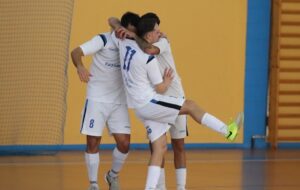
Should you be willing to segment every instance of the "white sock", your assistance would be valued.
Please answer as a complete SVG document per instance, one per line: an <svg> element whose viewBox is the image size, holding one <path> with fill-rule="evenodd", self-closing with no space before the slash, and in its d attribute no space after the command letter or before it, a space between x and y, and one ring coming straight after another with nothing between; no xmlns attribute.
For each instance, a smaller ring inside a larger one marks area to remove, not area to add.
<svg viewBox="0 0 300 190"><path fill-rule="evenodd" d="M118 174L122 167L128 155L128 153L125 154L121 152L116 148L118 147L114 148L113 152L112 156L113 155L112 169L109 171L109 175L112 177L114 177L118 176Z"/></svg>
<svg viewBox="0 0 300 190"><path fill-rule="evenodd" d="M154 190L156 187L159 179L161 168L159 166L155 166L151 165L152 166L148 166L148 170L146 184L145 190Z"/></svg>
<svg viewBox="0 0 300 190"><path fill-rule="evenodd" d="M228 129L227 125L212 115L208 114L210 113L205 113L201 121L201 125L202 124L220 133L221 133L226 136L228 133Z"/></svg>
<svg viewBox="0 0 300 190"><path fill-rule="evenodd" d="M165 177L165 169L163 168L161 168L160 173L159 179L156 188L157 186L157 190L166 190Z"/></svg>
<svg viewBox="0 0 300 190"><path fill-rule="evenodd" d="M85 160L88 172L89 181L92 183L97 183L98 177L98 170L100 159L99 153L92 154L86 153L85 154Z"/></svg>
<svg viewBox="0 0 300 190"><path fill-rule="evenodd" d="M181 169L176 169L176 176L177 186L177 190L185 190L186 182L186 176L187 172L186 168L179 168Z"/></svg>

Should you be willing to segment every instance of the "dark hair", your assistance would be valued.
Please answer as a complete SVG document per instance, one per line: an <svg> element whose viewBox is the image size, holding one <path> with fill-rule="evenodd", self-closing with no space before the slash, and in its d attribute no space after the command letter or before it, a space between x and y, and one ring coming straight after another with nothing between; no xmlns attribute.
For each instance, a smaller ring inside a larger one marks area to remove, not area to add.
<svg viewBox="0 0 300 190"><path fill-rule="evenodd" d="M140 18L138 14L131 12L127 12L124 14L123 15L121 19L121 25L126 28L127 28L129 24L130 24L136 27L137 28Z"/></svg>
<svg viewBox="0 0 300 190"><path fill-rule="evenodd" d="M137 35L142 38L143 38L146 33L153 31L155 26L157 23L156 19L152 18L143 18L142 20L141 18L137 28Z"/></svg>
<svg viewBox="0 0 300 190"><path fill-rule="evenodd" d="M143 18L151 18L156 19L157 24L159 25L160 24L160 20L158 16L156 16L158 15L152 12L149 12L141 16L141 20Z"/></svg>

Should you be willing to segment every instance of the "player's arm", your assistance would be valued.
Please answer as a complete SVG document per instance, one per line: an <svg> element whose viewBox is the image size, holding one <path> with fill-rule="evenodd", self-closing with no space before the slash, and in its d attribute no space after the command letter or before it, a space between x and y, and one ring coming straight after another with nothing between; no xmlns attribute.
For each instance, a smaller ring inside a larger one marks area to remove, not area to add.
<svg viewBox="0 0 300 190"><path fill-rule="evenodd" d="M149 43L143 39L136 35L133 36L133 37L141 49L146 53L152 55L158 55L160 53L160 49L157 47Z"/></svg>
<svg viewBox="0 0 300 190"><path fill-rule="evenodd" d="M84 55L82 49L80 47L76 47L71 53L71 55L72 61L77 70L78 75L81 81L84 82L88 82L91 75L88 70L84 67L82 60L82 58Z"/></svg>
<svg viewBox="0 0 300 190"><path fill-rule="evenodd" d="M88 82L90 77L92 76L88 70L85 67L82 61L82 57L84 56L91 55L95 53L105 46L107 40L105 36L106 35L101 34L94 37L90 40L86 42L78 47L75 48L71 53L72 62L77 69L77 72L79 77L82 82Z"/></svg>
<svg viewBox="0 0 300 190"><path fill-rule="evenodd" d="M170 68L166 68L168 69L165 69L163 78L163 82L159 83L160 84L155 85L155 89L157 93L162 94L164 94L166 92L170 85L173 79L173 70Z"/></svg>
<svg viewBox="0 0 300 190"><path fill-rule="evenodd" d="M172 69L166 69L164 73L164 76L162 77L158 66L158 62L154 56L150 56L148 60L147 65L148 75L151 82L154 86L157 93L162 94L166 92L171 83L173 79L173 77L172 73L173 73Z"/></svg>
<svg viewBox="0 0 300 190"><path fill-rule="evenodd" d="M121 23L119 19L115 17L111 17L108 19L108 23L111 28L115 31L115 34L117 38L123 39L128 36L129 37L130 37L135 33L133 33L129 31L125 28L121 26Z"/></svg>
<svg viewBox="0 0 300 190"><path fill-rule="evenodd" d="M111 17L108 19L108 23L113 30L116 30L121 27L121 24L119 19L115 17Z"/></svg>
<svg viewBox="0 0 300 190"><path fill-rule="evenodd" d="M160 53L160 49L158 47L154 46L138 36L133 32L127 30L126 28L122 27L120 22L118 18L112 17L111 17L108 19L108 23L113 30L115 30L115 33L118 38L124 39L125 37L129 37L134 38L137 43L142 50L146 53L152 55L157 55Z"/></svg>
<svg viewBox="0 0 300 190"><path fill-rule="evenodd" d="M137 36L134 37L140 48L146 53L151 55L155 55L162 54L167 51L168 51L169 43L165 35L165 34L161 33L162 36L159 41L153 44L148 43L148 42L143 39L142 39Z"/></svg>
<svg viewBox="0 0 300 190"><path fill-rule="evenodd" d="M146 53L152 55L157 55L160 53L160 49L158 47L154 46L143 39L141 38L133 32L127 30L126 28L122 27L119 19L114 17L110 17L108 20L108 23L113 30L114 30L117 37L123 39L126 37L130 37L135 39L140 48Z"/></svg>

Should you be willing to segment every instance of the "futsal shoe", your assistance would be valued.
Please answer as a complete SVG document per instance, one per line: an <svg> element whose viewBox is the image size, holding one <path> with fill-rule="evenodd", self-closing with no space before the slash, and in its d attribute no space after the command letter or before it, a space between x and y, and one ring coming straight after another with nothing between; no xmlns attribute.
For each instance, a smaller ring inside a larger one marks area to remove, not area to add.
<svg viewBox="0 0 300 190"><path fill-rule="evenodd" d="M108 171L105 175L105 180L106 182L109 186L109 190L117 190L121 189L119 187L118 177L112 177L108 174L110 173Z"/></svg>
<svg viewBox="0 0 300 190"><path fill-rule="evenodd" d="M236 121L230 122L230 124L228 126L228 132L229 132L227 136L226 137L229 141L233 141L235 140L239 130L243 125L244 120L244 116L243 112L242 112L238 114L235 120Z"/></svg>

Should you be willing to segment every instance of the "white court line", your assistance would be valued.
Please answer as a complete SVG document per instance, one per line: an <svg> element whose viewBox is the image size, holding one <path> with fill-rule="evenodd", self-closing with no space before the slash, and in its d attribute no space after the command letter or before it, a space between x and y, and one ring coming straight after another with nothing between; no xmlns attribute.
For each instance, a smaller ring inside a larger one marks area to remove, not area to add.
<svg viewBox="0 0 300 190"><path fill-rule="evenodd" d="M300 158L294 158L290 159L251 159L241 160L243 159L235 160L187 160L187 163L216 163L220 164L225 163L234 163L238 162L242 163L267 162L299 162ZM45 166L64 165L85 165L85 161L81 161L74 161L66 162L62 161L54 162L56 161L42 162L0 162L0 167L9 166L39 166L43 165ZM147 164L150 162L147 160L139 160L137 161L129 160L124 163L126 164ZM111 160L101 160L101 164L111 164ZM173 160L167 160L164 162L169 163L173 163Z"/></svg>

